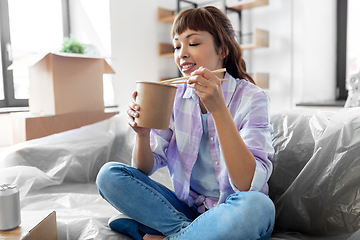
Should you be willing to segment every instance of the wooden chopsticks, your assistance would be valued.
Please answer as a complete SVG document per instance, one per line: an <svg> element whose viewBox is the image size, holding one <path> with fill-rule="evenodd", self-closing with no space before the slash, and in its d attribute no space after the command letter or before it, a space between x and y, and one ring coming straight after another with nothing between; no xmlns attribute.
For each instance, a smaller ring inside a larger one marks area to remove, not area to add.
<svg viewBox="0 0 360 240"><path fill-rule="evenodd" d="M186 77L175 78L167 80L162 81L159 83L168 84L179 84L186 83L188 78L190 78L190 76L186 76ZM223 69L218 69L211 72L213 73L218 73L225 72L226 70L226 68L221 68ZM219 79L222 81L227 81L227 79Z"/></svg>

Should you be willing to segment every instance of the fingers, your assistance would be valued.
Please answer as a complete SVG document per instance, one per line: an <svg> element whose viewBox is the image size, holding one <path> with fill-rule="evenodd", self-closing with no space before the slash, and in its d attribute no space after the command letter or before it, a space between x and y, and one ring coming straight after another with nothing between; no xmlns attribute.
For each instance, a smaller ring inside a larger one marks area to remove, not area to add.
<svg viewBox="0 0 360 240"><path fill-rule="evenodd" d="M127 110L127 115L128 113L129 117L133 118L133 119L138 117L139 115L138 111L137 110L139 109L137 105L136 104L135 108L131 107ZM135 104L131 102L130 101L129 106L134 106Z"/></svg>
<svg viewBox="0 0 360 240"><path fill-rule="evenodd" d="M208 80L214 80L218 78L213 72L206 68L200 67L200 68L191 73L191 75L200 75L204 78Z"/></svg>
<svg viewBox="0 0 360 240"><path fill-rule="evenodd" d="M130 118L128 119L128 123L131 127L135 128L133 127L136 127L136 121L135 123L134 119Z"/></svg>
<svg viewBox="0 0 360 240"><path fill-rule="evenodd" d="M128 124L132 127L136 126L135 117L136 119L139 115L139 113L138 112L134 110L130 107L127 111L128 117L129 115ZM132 102L128 104L130 105L128 106L132 106Z"/></svg>
<svg viewBox="0 0 360 240"><path fill-rule="evenodd" d="M136 91L133 91L132 95L133 101L136 101L136 98L138 94L139 93L135 90Z"/></svg>
<svg viewBox="0 0 360 240"><path fill-rule="evenodd" d="M225 105L222 87L222 83L219 77L208 69L201 67L193 72L192 72L191 76L188 81L188 86L194 89L197 94L207 110L210 112L216 111L226 105Z"/></svg>
<svg viewBox="0 0 360 240"><path fill-rule="evenodd" d="M128 104L129 108L127 111L128 117L129 115L128 123L131 127L135 127L136 125L135 118L138 118L139 116L139 112L138 112L140 108L138 104L135 103L137 95L137 91L134 91L132 94L132 96L133 102L129 102Z"/></svg>
<svg viewBox="0 0 360 240"><path fill-rule="evenodd" d="M204 87L208 86L208 81L209 79L204 76L201 71L196 70L190 75L193 75L189 78L187 83L191 86L189 87L200 87L200 86Z"/></svg>
<svg viewBox="0 0 360 240"><path fill-rule="evenodd" d="M221 80L213 73L208 69L206 68L200 67L200 68L191 73L191 76L188 81L188 84L198 83L199 84L206 87L207 86L212 83L220 84L221 82Z"/></svg>
<svg viewBox="0 0 360 240"><path fill-rule="evenodd" d="M206 77L205 74L208 75L210 72L212 75L211 71L206 68L205 68L201 66L201 67L197 69L193 72L192 71L191 75L202 75L204 78L209 79L209 77Z"/></svg>
<svg viewBox="0 0 360 240"><path fill-rule="evenodd" d="M187 84L190 86L188 87L195 88L199 88L206 87L208 83L207 82L208 80L202 77L197 75L198 76L193 76L188 79Z"/></svg>
<svg viewBox="0 0 360 240"><path fill-rule="evenodd" d="M134 111L139 111L139 107L140 108L138 104L136 102L136 98L138 94L137 91L135 91L132 93L132 97L133 101L128 104L130 109Z"/></svg>
<svg viewBox="0 0 360 240"><path fill-rule="evenodd" d="M138 94L135 90L132 94L133 101L128 103L129 108L127 111L128 117L129 115L128 123L138 135L140 135L149 134L151 129L149 128L139 127L134 119L139 118L139 114L140 106L135 102Z"/></svg>

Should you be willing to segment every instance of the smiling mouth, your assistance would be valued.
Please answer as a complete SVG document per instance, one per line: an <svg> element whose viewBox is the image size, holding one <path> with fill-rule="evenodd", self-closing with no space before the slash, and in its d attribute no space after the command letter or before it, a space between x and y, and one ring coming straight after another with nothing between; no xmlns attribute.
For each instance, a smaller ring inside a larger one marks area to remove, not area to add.
<svg viewBox="0 0 360 240"><path fill-rule="evenodd" d="M180 67L182 67L182 71L185 72L189 71L189 69L190 71L192 67L196 65L197 64L187 64L182 66Z"/></svg>

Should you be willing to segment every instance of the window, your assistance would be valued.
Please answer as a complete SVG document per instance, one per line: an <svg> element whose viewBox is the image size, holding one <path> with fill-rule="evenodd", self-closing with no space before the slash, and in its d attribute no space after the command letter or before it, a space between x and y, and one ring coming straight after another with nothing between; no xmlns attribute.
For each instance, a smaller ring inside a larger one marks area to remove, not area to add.
<svg viewBox="0 0 360 240"><path fill-rule="evenodd" d="M0 99L1 103L0 107L7 107L28 106L29 93L28 68L18 69L12 71L6 70L14 59L22 58L33 54L44 53L51 51L58 51L61 47L64 36L64 27L67 28L67 22L63 20L63 8L67 7L66 1L58 0L8 0L6 1L0 1L1 27L1 63L2 67L0 89Z"/></svg>
<svg viewBox="0 0 360 240"><path fill-rule="evenodd" d="M346 58L347 66L346 72L347 74L347 80L350 75L355 74L360 72L360 33L358 27L360 20L360 0L348 0L348 9L347 40L347 60Z"/></svg>
<svg viewBox="0 0 360 240"><path fill-rule="evenodd" d="M43 0L30 1L24 0L9 0L8 2L10 34L11 45L8 45L12 60L26 57L34 53L44 53L60 49L63 41L63 25L62 21L61 0L51 0L53 1ZM14 99L29 99L29 91L28 68L26 68L13 70Z"/></svg>
<svg viewBox="0 0 360 240"><path fill-rule="evenodd" d="M69 7L72 7L72 30L78 34L80 42L85 41L90 54L96 54L97 47L106 48L106 53L111 52L108 48L111 46L110 35L110 23L108 2L99 1L41 0L0 0L0 34L1 38L0 59L0 107L13 107L28 106L29 91L28 68L20 69L16 69L12 71L7 70L8 66L12 64L12 60L26 57L33 54L59 51L63 42L63 38L70 35L70 18ZM114 95L112 81L112 77L106 74L103 79L104 87L104 102L106 106L114 106Z"/></svg>
<svg viewBox="0 0 360 240"><path fill-rule="evenodd" d="M337 89L336 96L336 100L343 100L347 98L347 92L345 82L346 84L346 50L347 28L347 0L337 0L337 53L336 60L337 58L336 65L336 85Z"/></svg>
<svg viewBox="0 0 360 240"><path fill-rule="evenodd" d="M347 94L346 81L351 74L360 73L360 34L358 30L358 24L360 21L360 1L356 0L337 0L337 60L337 100L344 100L347 98Z"/></svg>
<svg viewBox="0 0 360 240"><path fill-rule="evenodd" d="M4 101L4 87L3 80L2 67L0 67L0 101ZM0 66L2 66L2 61L1 57L0 58ZM0 49L0 56L1 56L1 48Z"/></svg>

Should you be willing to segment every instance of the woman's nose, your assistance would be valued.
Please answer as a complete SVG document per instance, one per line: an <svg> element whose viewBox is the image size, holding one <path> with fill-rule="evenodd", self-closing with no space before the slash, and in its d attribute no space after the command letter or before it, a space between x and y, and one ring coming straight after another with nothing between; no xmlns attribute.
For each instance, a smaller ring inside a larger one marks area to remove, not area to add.
<svg viewBox="0 0 360 240"><path fill-rule="evenodd" d="M188 51L186 47L182 47L180 50L180 58L188 58L189 56L189 55Z"/></svg>

